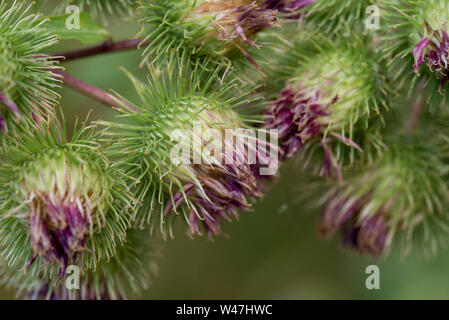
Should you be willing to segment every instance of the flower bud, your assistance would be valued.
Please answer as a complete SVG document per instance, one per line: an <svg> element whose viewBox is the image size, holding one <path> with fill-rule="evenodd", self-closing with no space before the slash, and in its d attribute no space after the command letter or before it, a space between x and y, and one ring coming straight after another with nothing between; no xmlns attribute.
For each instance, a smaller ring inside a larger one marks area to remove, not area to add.
<svg viewBox="0 0 449 320"><path fill-rule="evenodd" d="M383 38L383 45L384 59L389 62L392 75L400 88L407 88L410 93L415 92L426 96L429 102L428 106L431 110L437 107L446 108L449 96L445 94L449 75L448 60L449 41L448 28L449 4L444 0L416 1L412 4L404 0L389 0L384 3L382 8L386 25L395 26L387 30ZM416 80L420 77L422 81Z"/></svg>
<svg viewBox="0 0 449 320"><path fill-rule="evenodd" d="M56 102L58 96L52 89L57 86L58 77L49 70L55 67L56 61L41 53L43 49L57 43L58 39L56 35L46 31L41 27L46 21L37 14L28 14L32 4L23 10L23 3L15 1L9 7L6 1L2 0L0 6L0 122L5 123L5 110L9 110L18 116L22 114L29 117L51 109ZM3 131L8 127L4 125L0 125Z"/></svg>
<svg viewBox="0 0 449 320"><path fill-rule="evenodd" d="M115 256L109 260L103 260L97 263L95 269L74 266L64 274L63 278L50 277L46 274L34 275L23 270L18 270L19 266L15 264L8 266L3 258L0 258L0 284L16 290L18 294L29 299L64 300L117 300L126 299L137 296L147 289L151 281L158 273L157 263L160 259L162 250L160 244L148 240L147 231L134 230L130 229L127 233L126 242L118 247Z"/></svg>
<svg viewBox="0 0 449 320"><path fill-rule="evenodd" d="M398 10L404 9L406 11L401 16L404 23L400 28L406 29L410 32L406 39L402 39L402 43L408 41L410 46L415 46L410 52L414 59L414 70L417 74L422 64L424 64L428 67L429 71L434 72L436 76L443 80L447 77L448 67L447 68L448 56L447 51L449 47L449 40L447 22L449 10L449 5L446 1L438 0L432 0L427 3L421 3L411 6L402 1L397 1ZM390 15L394 14L390 11Z"/></svg>
<svg viewBox="0 0 449 320"><path fill-rule="evenodd" d="M31 244L35 255L48 262L56 261L65 266L69 260L74 260L78 254L86 250L87 238L89 234L89 229L93 229L93 225L101 225L104 219L102 203L105 196L103 187L106 182L94 171L96 168L81 162L70 152L55 152L48 150L43 156L37 157L23 168L22 179L22 199L28 199Z"/></svg>
<svg viewBox="0 0 449 320"><path fill-rule="evenodd" d="M262 196L259 167L277 159L271 159L266 151L271 150L268 142L248 132L249 126L245 124L235 107L247 102L248 93L239 94L235 80L219 82L219 69L209 70L209 66L192 70L189 62L177 61L177 67L169 66L166 71L150 70L150 84L145 84L133 78L134 83L141 98L141 106L134 105L137 112L125 111L125 115L130 121L125 124L103 122L114 130L107 131L114 137L120 137L115 145L118 154L125 154L126 162L131 164L130 172L140 183L136 185L138 197L142 202L142 207L136 217L136 223L142 227L148 222L152 229L160 226L164 235L170 233L174 217L181 214L189 225L189 234L204 234L213 235L221 233L221 221L238 217L238 211L248 211L252 208L251 200ZM231 92L238 96L228 96ZM273 153L277 157L277 148Z"/></svg>
<svg viewBox="0 0 449 320"><path fill-rule="evenodd" d="M326 205L318 220L318 231L325 236L330 236L340 231L343 235L343 243L363 254L371 254L377 257L384 255L395 238L401 238L405 239L404 247L407 254L412 246L412 238L420 234L420 230L435 225L445 230L440 214L444 208L440 199L444 199L448 191L447 178L447 166L444 162L440 149L436 144L424 143L421 136L405 136L390 140L383 156L362 171L346 177L346 181L328 192L324 198ZM424 236L438 238L438 232L435 228L434 234Z"/></svg>
<svg viewBox="0 0 449 320"><path fill-rule="evenodd" d="M279 130L281 159L285 160L294 156L302 149L313 151L317 145L323 148L324 157L322 173L328 175L333 171L340 177L340 163L345 163L344 154L349 154L349 161L353 162L356 152L361 152L363 147L369 148L369 143L373 143L376 139L367 139L359 132L364 132L372 119L380 119L381 107L386 107L386 90L381 68L374 56L360 45L360 40L354 43L330 42L322 40L313 40L309 43L299 43L291 45L290 52L280 68L291 71L278 77L284 86L266 110L265 128ZM290 65L289 61L295 64Z"/></svg>
<svg viewBox="0 0 449 320"><path fill-rule="evenodd" d="M254 64L255 64L243 46L256 46L255 37L257 33L276 24L277 18L276 10L271 10L263 7L257 1L251 0L180 0L172 1L158 0L156 1L141 1L145 17L142 21L144 27L141 36L145 38L143 42L150 41L143 54L146 60L153 60L164 56L172 49L188 49L189 53L202 54L211 57L221 57L225 55L230 57L235 48Z"/></svg>
<svg viewBox="0 0 449 320"><path fill-rule="evenodd" d="M101 150L91 129L84 128L76 130L72 139L67 139L60 126L44 121L40 127L33 124L23 124L14 131L14 135L8 135L3 141L0 170L0 181L4 188L0 195L0 240L11 244L6 251L11 261L19 260L26 266L37 270L49 266L62 273L68 264L93 265L101 258L110 258L114 253L116 244L123 240L127 226L128 211L133 205L122 171L111 164ZM100 232L104 229L108 236Z"/></svg>

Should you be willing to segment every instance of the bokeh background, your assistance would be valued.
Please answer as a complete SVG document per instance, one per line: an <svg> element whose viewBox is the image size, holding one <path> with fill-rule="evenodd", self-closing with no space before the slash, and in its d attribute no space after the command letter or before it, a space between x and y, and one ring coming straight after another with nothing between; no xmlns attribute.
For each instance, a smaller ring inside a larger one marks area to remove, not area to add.
<svg viewBox="0 0 449 320"><path fill-rule="evenodd" d="M164 244L163 258L159 263L159 273L150 289L140 298L151 299L449 299L449 256L446 250L427 260L416 252L404 259L400 259L399 248L394 249L387 258L379 261L342 250L338 237L326 242L317 236L315 224L318 211L311 207L302 184L308 179L299 163L293 160L282 167L279 179L269 185L269 195L256 205L253 213L243 213L239 221L226 224L224 229L228 236L218 238L213 241L201 238L193 240L183 235L183 226L178 226L175 239ZM123 67L141 77L145 78L145 70L139 69L140 56L138 51L128 51L79 60L63 64L69 73L93 85L106 90L113 89L132 100L135 96L132 86L119 67ZM73 123L76 117L82 120L91 112L90 120L111 119L116 115L114 111L69 89L61 88L62 110L68 123ZM109 26L115 39L123 39L138 32L137 23L112 21ZM367 290L365 286L366 277L365 268L372 263L380 267L380 290ZM53 48L52 53L78 48L84 46L76 41L66 41ZM0 288L0 299L15 299L14 292ZM49 13L59 1L47 1L42 10Z"/></svg>

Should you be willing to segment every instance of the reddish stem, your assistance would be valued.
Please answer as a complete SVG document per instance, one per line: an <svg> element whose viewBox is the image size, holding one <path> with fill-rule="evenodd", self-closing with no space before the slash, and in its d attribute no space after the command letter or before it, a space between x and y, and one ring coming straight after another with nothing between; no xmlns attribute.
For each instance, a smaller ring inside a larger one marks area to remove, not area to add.
<svg viewBox="0 0 449 320"><path fill-rule="evenodd" d="M108 106L112 106L114 107L121 108L125 106L130 109L137 112L135 108L125 101L116 96L115 100L111 95L100 89L92 86L64 72L58 69L52 69L52 72L59 75L63 77L63 81L65 85L79 92Z"/></svg>
<svg viewBox="0 0 449 320"><path fill-rule="evenodd" d="M53 54L54 59L57 60L64 61L77 59L90 56L113 52L137 49L139 45L142 41L142 39L130 39L114 42L110 39L106 40L106 41L99 45L83 49L56 54Z"/></svg>

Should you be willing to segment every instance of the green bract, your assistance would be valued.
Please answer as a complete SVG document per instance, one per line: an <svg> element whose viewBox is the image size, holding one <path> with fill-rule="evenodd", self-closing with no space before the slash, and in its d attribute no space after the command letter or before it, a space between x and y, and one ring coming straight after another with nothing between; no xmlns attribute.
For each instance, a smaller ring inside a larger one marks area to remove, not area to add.
<svg viewBox="0 0 449 320"><path fill-rule="evenodd" d="M171 234L171 227L175 217L179 215L183 216L189 225L191 234L217 234L221 231L219 222L232 216L236 217L238 209L247 210L251 208L250 199L261 196L258 176L252 171L253 167L245 162L238 166L234 163L224 164L224 146L231 146L228 140L224 141L227 129L243 130L249 128L244 120L252 120L249 116L244 118L237 111L237 107L251 103L253 99L248 98L249 93L237 90L239 83L236 79L219 78L220 68L214 68L213 64L193 62L173 54L165 63L166 69L162 70L151 67L147 85L131 77L141 100L139 104L134 104L136 111L123 110L123 116L127 121L123 123L103 122L111 130L106 131L111 135L117 157L130 166L128 173L138 181L135 192L143 205L136 215L136 224L142 228L149 223L152 230L160 228L164 235ZM248 140L235 150L239 157L246 157L248 150ZM216 152L208 149L217 142L223 149ZM228 137L235 138L239 133L233 132ZM188 154L179 152L186 146ZM241 137L248 138L247 133L242 131ZM211 132L214 136L205 136Z"/></svg>
<svg viewBox="0 0 449 320"><path fill-rule="evenodd" d="M331 235L340 230L344 232L344 240L347 245L355 248L362 253L368 253L380 256L387 251L394 238L404 236L404 254L409 253L413 244L421 245L432 251L447 241L442 241L442 234L446 235L448 221L444 211L447 206L446 200L449 189L447 183L448 166L446 161L448 152L442 152L441 145L447 141L447 137L443 138L433 131L432 136L438 138L425 142L425 137L420 135L402 135L389 139L384 155L358 172L348 173L346 181L330 190L322 200L326 200L326 206L319 220L319 230L326 235Z"/></svg>

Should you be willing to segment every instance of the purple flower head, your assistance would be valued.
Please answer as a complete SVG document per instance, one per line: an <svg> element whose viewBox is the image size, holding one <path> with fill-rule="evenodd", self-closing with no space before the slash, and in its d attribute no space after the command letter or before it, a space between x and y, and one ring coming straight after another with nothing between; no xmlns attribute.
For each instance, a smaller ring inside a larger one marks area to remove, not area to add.
<svg viewBox="0 0 449 320"><path fill-rule="evenodd" d="M239 216L239 211L249 211L252 207L251 200L263 196L261 181L262 177L259 173L259 167L266 164L269 159L266 154L270 148L275 148L275 154L278 149L255 137L239 133L238 129L229 129L228 124L217 129L222 138L220 154L213 153L212 158L204 159L197 165L191 158L189 163L181 166L176 174L183 182L183 190L178 190L166 203L164 210L164 216L173 215L181 210L187 218L192 235L205 233L210 236L221 234L221 221L228 221ZM228 119L215 111L204 111L199 117L207 117L206 123L233 123L232 117L236 117L233 112ZM188 178L180 172L190 172L195 178ZM242 138L241 143L237 143L237 137ZM200 138L200 143L204 145L205 141Z"/></svg>
<svg viewBox="0 0 449 320"><path fill-rule="evenodd" d="M354 248L363 254L367 253L378 257L382 256L386 246L388 237L388 228L386 225L383 217L379 215L367 218L362 218L358 225L351 225L344 235L344 245Z"/></svg>
<svg viewBox="0 0 449 320"><path fill-rule="evenodd" d="M289 87L281 91L277 100L272 103L267 110L267 117L265 123L265 128L270 129L278 129L280 142L280 154L282 161L294 156L307 141L319 133L322 129L324 125L320 122L320 118L329 114L328 108L337 101L337 97L333 99L330 103L322 104L323 93L318 90L312 92L308 92L302 88L296 90Z"/></svg>
<svg viewBox="0 0 449 320"><path fill-rule="evenodd" d="M117 247L113 257L108 258L104 257L96 262L94 267L80 263L70 267L72 272L78 268L80 277L77 287L67 285L66 276L64 279L52 277L51 274L43 273L30 278L26 271L11 270L4 276L9 276L15 274L15 278L28 299L63 300L121 300L128 299L130 294L134 295L139 294L148 287L152 278L157 272L156 260L158 260L160 250L158 245L154 245L152 241L148 241L148 234L145 230L127 229L126 241Z"/></svg>
<svg viewBox="0 0 449 320"><path fill-rule="evenodd" d="M38 258L41 263L48 265L54 264L59 267L59 272L63 273L67 265L78 263L82 253L87 250L88 242L94 232L100 231L105 223L105 213L108 206L110 178L106 175L98 175L96 164L91 164L77 153L64 150L49 150L27 162L21 174L19 191L24 202L21 208L28 221L31 246L33 253L29 262L29 266ZM61 132L55 130L55 135ZM54 136L55 140L62 138Z"/></svg>
<svg viewBox="0 0 449 320"><path fill-rule="evenodd" d="M271 10L264 9L258 6L254 3L245 5L236 9L240 14L237 20L236 27L235 36L239 37L245 42L252 46L257 46L251 38L259 32L270 27L274 26L277 21L277 16L275 11Z"/></svg>
<svg viewBox="0 0 449 320"><path fill-rule="evenodd" d="M380 258L384 252L388 243L389 229L381 210L370 216L362 215L362 210L369 204L370 198L370 194L359 198L347 197L340 194L336 194L329 199L318 220L318 229L319 233L325 236L331 236L339 231L343 233L343 244L356 250L363 254L368 253Z"/></svg>
<svg viewBox="0 0 449 320"><path fill-rule="evenodd" d="M211 18L209 31L197 41L203 43L205 39L217 39L221 42L230 42L236 48L254 65L259 68L256 62L242 46L242 44L257 47L255 40L256 34L263 30L275 26L278 20L277 15L277 11L260 6L256 1L250 0L207 0L202 2L189 13L183 20L187 21L205 18Z"/></svg>
<svg viewBox="0 0 449 320"><path fill-rule="evenodd" d="M430 71L436 73L441 80L441 85L443 86L447 80L449 75L449 36L444 29L441 31L435 33L432 39L426 37L422 39L412 51L415 60L414 67L414 72L418 75L418 70L421 65L425 63L428 67Z"/></svg>

